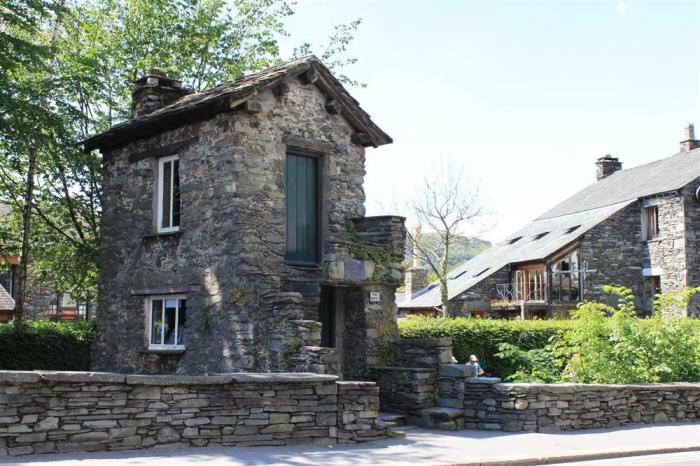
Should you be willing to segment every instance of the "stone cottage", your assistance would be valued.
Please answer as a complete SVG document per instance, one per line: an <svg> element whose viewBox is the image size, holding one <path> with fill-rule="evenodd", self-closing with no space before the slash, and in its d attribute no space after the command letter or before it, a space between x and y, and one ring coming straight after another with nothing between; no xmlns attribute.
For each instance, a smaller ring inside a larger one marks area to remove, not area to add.
<svg viewBox="0 0 700 466"><path fill-rule="evenodd" d="M652 315L655 294L700 285L700 145L690 124L679 153L670 157L626 170L618 159L608 155L596 161L596 182L537 218L525 227L453 271L448 278L449 312L453 315L512 318L550 317L574 308L581 300L607 300L602 288L606 285L624 285L634 292L641 315ZM402 313L427 312L441 304L437 282L424 286L424 271L414 267L406 272L407 296L398 305ZM697 298L682 315L700 316Z"/></svg>
<svg viewBox="0 0 700 466"><path fill-rule="evenodd" d="M401 265L405 233L403 217L364 217L365 149L393 142L318 59L311 56L262 71L202 93L194 93L156 70L136 82L132 104L133 118L83 142L86 150L100 149L104 164L104 187L98 316L99 334L93 353L94 369L133 373L207 373L241 371L307 371L356 375L376 363L383 339L396 337L394 290L402 279Z"/></svg>

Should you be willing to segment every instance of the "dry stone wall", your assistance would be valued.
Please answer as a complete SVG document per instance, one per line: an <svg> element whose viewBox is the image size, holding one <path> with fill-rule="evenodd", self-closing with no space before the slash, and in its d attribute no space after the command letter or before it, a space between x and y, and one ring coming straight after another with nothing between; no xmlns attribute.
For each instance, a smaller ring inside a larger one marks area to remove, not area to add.
<svg viewBox="0 0 700 466"><path fill-rule="evenodd" d="M578 384L538 384L502 383L496 378L474 378L464 380L464 391L465 429L544 432L596 428L611 428L633 423L660 423L694 421L700 419L700 384L691 383L626 385Z"/></svg>
<svg viewBox="0 0 700 466"><path fill-rule="evenodd" d="M302 442L330 444L367 441L382 438L388 433L375 425L379 403L378 388L372 382L336 382L337 376L288 373L266 374L254 373L205 376L159 376L77 372L20 372L0 371L0 456L48 453L199 446L280 445Z"/></svg>

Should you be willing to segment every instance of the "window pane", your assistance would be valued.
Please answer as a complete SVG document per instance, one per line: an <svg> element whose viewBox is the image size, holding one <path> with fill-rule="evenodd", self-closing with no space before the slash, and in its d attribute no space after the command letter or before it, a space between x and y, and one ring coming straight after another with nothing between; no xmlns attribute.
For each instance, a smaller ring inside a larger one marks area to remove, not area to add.
<svg viewBox="0 0 700 466"><path fill-rule="evenodd" d="M163 328L162 323L162 312L163 300L152 300L151 305L152 309L151 318L151 337L150 344L162 344L162 332Z"/></svg>
<svg viewBox="0 0 700 466"><path fill-rule="evenodd" d="M579 272L571 272L571 290L570 299L573 301L578 301L580 298L580 287Z"/></svg>
<svg viewBox="0 0 700 466"><path fill-rule="evenodd" d="M186 299L180 299L179 302L178 323L177 336L177 345L184 345L184 337L186 321Z"/></svg>
<svg viewBox="0 0 700 466"><path fill-rule="evenodd" d="M173 201L172 226L176 227L180 225L180 189L179 166L179 160L173 160Z"/></svg>
<svg viewBox="0 0 700 466"><path fill-rule="evenodd" d="M173 299L165 299L165 312L164 335L164 344L169 345L175 345L176 313L177 304L177 300Z"/></svg>
<svg viewBox="0 0 700 466"><path fill-rule="evenodd" d="M161 228L167 228L171 227L171 206L172 184L172 162L169 161L162 164L162 203L161 207L162 211L162 219Z"/></svg>

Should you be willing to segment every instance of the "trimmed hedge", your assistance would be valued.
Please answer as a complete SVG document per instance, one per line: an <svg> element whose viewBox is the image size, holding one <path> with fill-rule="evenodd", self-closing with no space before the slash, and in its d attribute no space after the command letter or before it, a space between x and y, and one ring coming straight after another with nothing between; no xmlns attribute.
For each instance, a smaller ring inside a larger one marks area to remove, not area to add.
<svg viewBox="0 0 700 466"><path fill-rule="evenodd" d="M21 332L15 332L11 324L0 324L0 370L50 370L73 371L86 371L90 369L90 347L95 337L95 326L93 322L69 322L60 323L39 321L26 323Z"/></svg>
<svg viewBox="0 0 700 466"><path fill-rule="evenodd" d="M453 343L453 353L459 363L465 363L471 353L477 355L483 369L490 375L504 378L515 373L518 369L515 362L497 358L493 355L499 352L498 346L502 343L510 343L526 350L543 348L552 336L556 336L573 325L571 321L561 320L544 320L518 321L460 318L448 318L416 317L399 321L400 337L408 339L450 337Z"/></svg>

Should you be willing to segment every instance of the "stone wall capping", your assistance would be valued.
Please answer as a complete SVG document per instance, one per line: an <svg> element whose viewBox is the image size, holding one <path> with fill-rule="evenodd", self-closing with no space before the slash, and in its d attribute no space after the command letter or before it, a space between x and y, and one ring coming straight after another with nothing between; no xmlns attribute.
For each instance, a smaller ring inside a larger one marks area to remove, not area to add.
<svg viewBox="0 0 700 466"><path fill-rule="evenodd" d="M0 373L0 383L33 383L41 381L41 376L38 372L30 371L12 371L2 370Z"/></svg>
<svg viewBox="0 0 700 466"><path fill-rule="evenodd" d="M417 372L430 373L436 372L434 368L426 367L413 367L391 366L375 366L373 369L384 371L388 370L393 371Z"/></svg>
<svg viewBox="0 0 700 466"><path fill-rule="evenodd" d="M376 382L364 381L342 381L338 380L340 381L336 381L336 385L337 385L342 389L350 389L360 387L365 387L376 386Z"/></svg>
<svg viewBox="0 0 700 466"><path fill-rule="evenodd" d="M131 385L181 386L184 385L222 385L231 383L234 380L232 375L228 374L218 374L214 375L206 375L202 376L188 375L126 375L126 384Z"/></svg>
<svg viewBox="0 0 700 466"><path fill-rule="evenodd" d="M677 382L679 383L660 383L638 384L591 384L569 383L550 384L542 383L496 383L492 389L503 392L529 392L540 393L544 392L555 393L570 393L590 391L603 392L613 390L632 390L637 391L641 390L656 391L662 390L675 391L694 389L700 390L700 385L696 383Z"/></svg>
<svg viewBox="0 0 700 466"><path fill-rule="evenodd" d="M93 372L71 371L38 371L38 372L43 380L55 382L67 382L90 383L124 383L126 378L124 374L105 372Z"/></svg>
<svg viewBox="0 0 700 466"><path fill-rule="evenodd" d="M413 348L427 348L431 349L435 347L452 347L452 341L450 337L441 337L437 338L414 339L406 340L399 340L399 344Z"/></svg>
<svg viewBox="0 0 700 466"><path fill-rule="evenodd" d="M462 376L466 377L468 374L468 369L466 365L460 364L441 364L439 367L439 376Z"/></svg>
<svg viewBox="0 0 700 466"><path fill-rule="evenodd" d="M278 372L280 373L240 373L228 374L232 377L233 382L242 383L277 383L314 382L334 382L338 380L338 376L324 374L304 373Z"/></svg>
<svg viewBox="0 0 700 466"><path fill-rule="evenodd" d="M465 380L465 383L474 384L488 384L492 385L501 383L501 379L497 377L473 377Z"/></svg>

